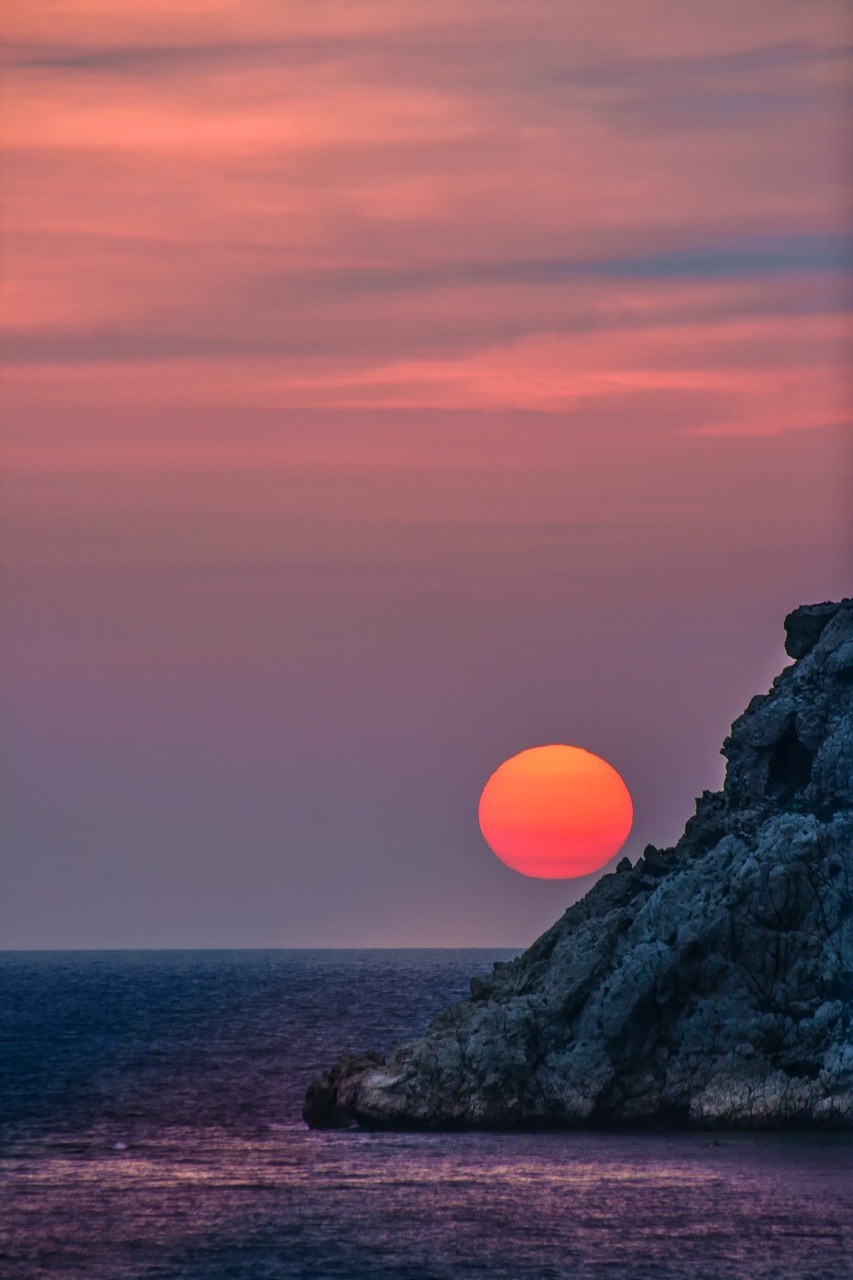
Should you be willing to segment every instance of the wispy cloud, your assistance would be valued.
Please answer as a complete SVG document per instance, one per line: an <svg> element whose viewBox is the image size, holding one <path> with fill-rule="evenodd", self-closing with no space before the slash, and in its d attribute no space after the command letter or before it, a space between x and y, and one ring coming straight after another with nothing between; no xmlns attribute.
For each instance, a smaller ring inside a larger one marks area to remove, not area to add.
<svg viewBox="0 0 853 1280"><path fill-rule="evenodd" d="M46 377L70 406L123 393L155 368L162 394L205 404L217 395L285 405L499 406L553 411L620 391L705 394L714 411L702 427L760 431L837 420L844 377L837 338L849 305L851 246L845 227L847 167L837 111L851 52L832 6L758 2L732 21L654 0L641 27L587 5L453 3L337 6L151 7L100 2L76 12L59 5L16 13L4 53L12 106L4 228L7 257L5 350L21 405L44 401ZM791 379L814 390L792 395Z"/></svg>

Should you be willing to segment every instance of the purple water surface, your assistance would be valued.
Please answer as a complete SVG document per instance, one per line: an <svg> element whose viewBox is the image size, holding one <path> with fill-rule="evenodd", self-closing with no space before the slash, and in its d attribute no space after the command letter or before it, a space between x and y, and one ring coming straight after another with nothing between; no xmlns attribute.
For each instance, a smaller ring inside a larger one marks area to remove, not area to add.
<svg viewBox="0 0 853 1280"><path fill-rule="evenodd" d="M0 1274L11 1279L108 1280L153 1276L171 1280L282 1280L288 1277L443 1280L474 1276L518 1280L566 1276L584 1280L843 1280L852 1275L853 1146L847 1138L808 1135L428 1134L309 1133L298 1114L306 1081L344 1049L388 1048L396 1038L412 1034L504 953L479 951L299 952L7 953L0 958L3 1127Z"/></svg>

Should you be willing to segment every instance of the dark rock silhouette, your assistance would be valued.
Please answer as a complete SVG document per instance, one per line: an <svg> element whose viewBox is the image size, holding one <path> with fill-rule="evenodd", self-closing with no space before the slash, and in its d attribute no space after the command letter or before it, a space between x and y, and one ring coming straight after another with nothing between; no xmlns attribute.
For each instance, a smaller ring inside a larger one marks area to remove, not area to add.
<svg viewBox="0 0 853 1280"><path fill-rule="evenodd" d="M346 1058L308 1090L304 1115L311 1126L490 1128L632 1125L853 1128L853 600L797 608L786 620L786 651L797 660L777 677L769 693L753 698L722 747L729 764L721 793L704 793L675 848L648 847L633 869L626 858L517 960L496 966L490 979L472 979L471 996L440 1016L419 1040L398 1046L386 1063L375 1055Z"/></svg>

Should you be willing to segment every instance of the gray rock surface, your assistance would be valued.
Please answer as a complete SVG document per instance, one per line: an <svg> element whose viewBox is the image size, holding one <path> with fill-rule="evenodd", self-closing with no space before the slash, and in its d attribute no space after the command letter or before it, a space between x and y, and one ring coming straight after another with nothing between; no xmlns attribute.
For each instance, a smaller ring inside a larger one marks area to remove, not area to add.
<svg viewBox="0 0 853 1280"><path fill-rule="evenodd" d="M625 858L519 958L496 966L490 979L472 979L471 997L448 1009L418 1040L398 1046L386 1063L374 1054L346 1058L307 1091L304 1115L311 1126L473 1128L658 1125L853 1129L853 600L800 608L786 618L787 652L797 660L777 677L769 693L753 698L722 747L728 763L723 791L702 794L679 842L669 850L649 846L633 868Z"/></svg>

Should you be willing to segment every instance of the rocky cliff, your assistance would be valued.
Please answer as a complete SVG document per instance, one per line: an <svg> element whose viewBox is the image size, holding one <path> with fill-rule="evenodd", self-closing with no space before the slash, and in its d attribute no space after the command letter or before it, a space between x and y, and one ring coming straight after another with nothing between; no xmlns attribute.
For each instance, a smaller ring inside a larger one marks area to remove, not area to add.
<svg viewBox="0 0 853 1280"><path fill-rule="evenodd" d="M769 693L753 698L722 747L728 762L723 791L703 794L674 849L648 847L633 868L626 858L522 955L472 984L471 998L450 1008L416 1041L398 1046L387 1062L372 1054L346 1058L307 1091L304 1117L316 1128L355 1123L370 1127L513 1127L659 1124L704 1126L853 1128L853 600L802 607L786 618L786 650L795 661L776 678Z"/></svg>

